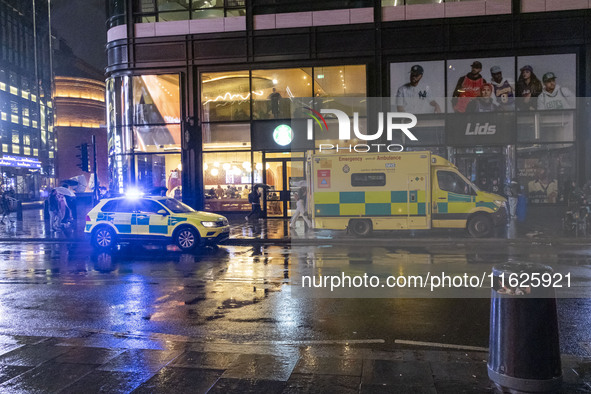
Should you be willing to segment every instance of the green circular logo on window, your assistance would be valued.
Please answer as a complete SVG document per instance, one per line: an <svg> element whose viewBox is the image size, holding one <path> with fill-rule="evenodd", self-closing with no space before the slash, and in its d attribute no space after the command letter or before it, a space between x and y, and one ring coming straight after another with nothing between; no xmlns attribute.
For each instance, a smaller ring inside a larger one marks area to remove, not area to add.
<svg viewBox="0 0 591 394"><path fill-rule="evenodd" d="M281 146L285 146L291 143L293 139L293 132L290 126L283 124L276 126L273 132L273 138L276 143Z"/></svg>

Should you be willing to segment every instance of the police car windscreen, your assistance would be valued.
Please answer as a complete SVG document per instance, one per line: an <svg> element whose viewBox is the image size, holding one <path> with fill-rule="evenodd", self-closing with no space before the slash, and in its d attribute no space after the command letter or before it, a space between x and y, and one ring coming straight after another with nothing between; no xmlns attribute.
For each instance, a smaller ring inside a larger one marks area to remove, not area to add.
<svg viewBox="0 0 591 394"><path fill-rule="evenodd" d="M194 212L194 209L185 204L174 199L161 199L163 200L159 200L159 202L166 206L166 207L174 213L185 213Z"/></svg>

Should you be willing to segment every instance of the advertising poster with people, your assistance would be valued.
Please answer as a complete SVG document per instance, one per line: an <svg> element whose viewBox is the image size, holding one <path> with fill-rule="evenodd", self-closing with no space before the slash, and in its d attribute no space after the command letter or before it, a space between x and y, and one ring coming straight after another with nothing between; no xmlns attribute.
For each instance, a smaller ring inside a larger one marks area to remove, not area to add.
<svg viewBox="0 0 591 394"><path fill-rule="evenodd" d="M444 61L426 61L419 62L392 63L390 66L392 107L399 112L408 112L414 114L426 114L441 113L445 111L444 106L443 97L445 97L444 84Z"/></svg>
<svg viewBox="0 0 591 394"><path fill-rule="evenodd" d="M522 111L533 110L553 110L572 109L576 108L576 54L562 54L560 55L528 56L518 57L518 76L517 85L518 109Z"/></svg>
<svg viewBox="0 0 591 394"><path fill-rule="evenodd" d="M496 58L483 58L447 60L447 85L448 113L467 113L484 112L513 111L515 107L515 82L514 77L515 57L500 57Z"/></svg>

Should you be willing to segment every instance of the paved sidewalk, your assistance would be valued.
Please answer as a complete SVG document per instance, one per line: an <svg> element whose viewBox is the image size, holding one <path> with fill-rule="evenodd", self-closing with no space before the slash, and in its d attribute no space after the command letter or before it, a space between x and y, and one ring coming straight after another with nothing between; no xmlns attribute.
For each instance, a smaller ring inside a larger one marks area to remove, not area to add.
<svg viewBox="0 0 591 394"><path fill-rule="evenodd" d="M160 334L146 336L129 333L87 332L71 332L64 336L15 336L8 334L0 335L0 392L45 392L68 393L122 392L147 393L191 392L196 393L397 393L494 393L494 388L487 375L487 351L444 350L381 344L368 344L358 340L347 343L263 343L237 344L195 340L190 338ZM591 392L591 359L563 356L562 361L564 383L560 393Z"/></svg>

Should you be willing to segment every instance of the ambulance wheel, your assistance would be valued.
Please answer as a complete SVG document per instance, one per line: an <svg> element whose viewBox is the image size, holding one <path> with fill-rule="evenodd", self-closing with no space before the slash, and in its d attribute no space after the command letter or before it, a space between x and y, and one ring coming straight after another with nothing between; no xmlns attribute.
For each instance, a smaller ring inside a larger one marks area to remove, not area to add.
<svg viewBox="0 0 591 394"><path fill-rule="evenodd" d="M116 244L115 233L112 229L106 226L102 226L95 229L92 233L91 239L91 243L94 248L98 250L105 250L113 248Z"/></svg>
<svg viewBox="0 0 591 394"><path fill-rule="evenodd" d="M369 220L361 220L355 219L357 220L350 220L348 228L353 234L360 237L364 237L370 235L372 231L372 222Z"/></svg>
<svg viewBox="0 0 591 394"><path fill-rule="evenodd" d="M480 214L470 218L467 225L467 229L470 235L475 238L480 238L488 236L492 233L493 227L493 223L491 219L487 215Z"/></svg>
<svg viewBox="0 0 591 394"><path fill-rule="evenodd" d="M175 233L175 237L174 238L175 242L180 249L185 252L194 250L198 245L200 241L200 236L196 229L188 226L179 228Z"/></svg>

